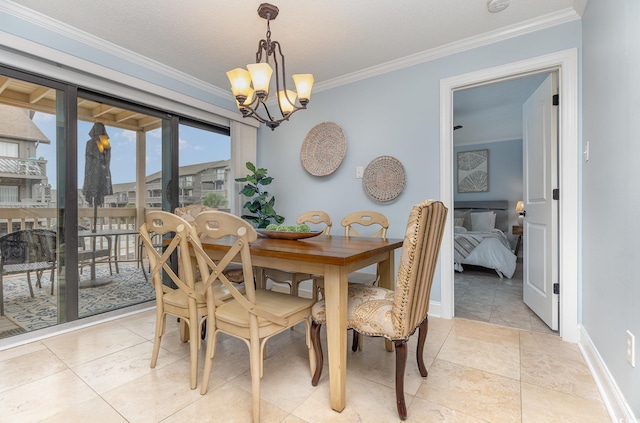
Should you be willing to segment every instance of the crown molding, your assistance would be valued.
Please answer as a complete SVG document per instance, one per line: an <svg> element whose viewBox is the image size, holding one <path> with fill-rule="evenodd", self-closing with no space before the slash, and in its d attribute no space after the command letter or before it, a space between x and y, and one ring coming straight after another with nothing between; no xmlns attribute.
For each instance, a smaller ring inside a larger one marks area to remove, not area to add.
<svg viewBox="0 0 640 423"><path fill-rule="evenodd" d="M314 85L314 92L326 90L384 74L451 55L530 33L580 19L580 15L573 9L569 8L564 10L539 17L480 35L471 37L418 53L361 70Z"/></svg>
<svg viewBox="0 0 640 423"><path fill-rule="evenodd" d="M234 101L231 92L196 78L144 56L99 38L93 35L18 4L8 0L0 1L0 12L5 12L15 17L29 22L63 36L74 40L103 52L117 57L188 85L228 100Z"/></svg>

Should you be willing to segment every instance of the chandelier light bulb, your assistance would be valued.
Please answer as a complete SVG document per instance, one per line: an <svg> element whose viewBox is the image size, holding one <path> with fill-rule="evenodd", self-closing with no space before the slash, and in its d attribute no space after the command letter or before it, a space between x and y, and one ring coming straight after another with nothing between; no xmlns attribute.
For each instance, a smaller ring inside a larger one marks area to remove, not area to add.
<svg viewBox="0 0 640 423"><path fill-rule="evenodd" d="M300 103L304 105L304 104L308 103L313 85L314 79L312 74L297 74L292 76L295 84Z"/></svg>
<svg viewBox="0 0 640 423"><path fill-rule="evenodd" d="M253 88L258 96L262 98L268 96L270 82L273 71L271 67L268 63L256 63L247 65L247 68L251 76L251 80L253 84Z"/></svg>
<svg viewBox="0 0 640 423"><path fill-rule="evenodd" d="M284 90L278 92L278 98L281 109L283 115L288 115L294 110L294 106L297 95L296 93L290 90L286 90L286 96Z"/></svg>

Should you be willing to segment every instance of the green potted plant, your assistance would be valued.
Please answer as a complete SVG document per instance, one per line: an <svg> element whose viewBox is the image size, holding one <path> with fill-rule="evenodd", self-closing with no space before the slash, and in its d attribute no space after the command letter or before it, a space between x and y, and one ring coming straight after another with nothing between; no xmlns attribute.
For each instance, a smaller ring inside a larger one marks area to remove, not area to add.
<svg viewBox="0 0 640 423"><path fill-rule="evenodd" d="M278 215L274 208L275 200L274 196L269 197L269 192L261 190L261 186L270 185L274 178L267 176L267 170L263 168L257 168L252 162L247 162L246 167L250 172L246 177L236 178L235 182L242 182L246 183L239 193L250 199L242 206L254 215L241 215L242 218L252 223L256 228L263 229L273 221L280 224L286 219L282 216Z"/></svg>

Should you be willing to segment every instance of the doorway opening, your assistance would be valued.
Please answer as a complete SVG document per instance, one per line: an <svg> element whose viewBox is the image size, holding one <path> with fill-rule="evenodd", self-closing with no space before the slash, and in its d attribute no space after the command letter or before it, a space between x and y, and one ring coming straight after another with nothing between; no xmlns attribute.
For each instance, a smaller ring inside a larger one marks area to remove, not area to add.
<svg viewBox="0 0 640 423"><path fill-rule="evenodd" d="M440 123L441 144L440 153L441 179L440 195L443 202L452 210L454 202L453 194L453 93L457 90L554 70L558 71L560 101L558 126L560 143L558 153L558 159L562 164L559 175L559 189L563 194L560 200L559 226L563 228L559 238L559 279L562 283L560 301L560 335L565 341L574 342L578 340L577 312L578 290L578 172L579 164L578 141L578 82L577 49L572 49L441 80L440 99L441 118ZM453 213L449 213L442 246L440 273L441 289L440 317L452 318L454 314L453 219Z"/></svg>
<svg viewBox="0 0 640 423"><path fill-rule="evenodd" d="M517 208L533 185L538 186L545 181L553 187L557 187L557 176L551 178L545 177L545 171L557 168L557 154L550 155L543 163L535 159L539 152L550 150L545 144L557 145L556 131L550 131L549 124L557 121L557 107L550 105L556 84L557 72L544 72L456 90L453 99L454 137L454 246L454 300L455 316L520 329L558 335L550 326L557 323L558 308L549 306L550 301L557 301L557 297L550 297L539 304L528 304L532 289L524 275L524 265L532 263L527 253L529 248L539 250L544 247L522 241L525 227ZM482 171L468 168L469 158L480 153L487 155ZM557 263L557 251L549 248L549 254L556 254L548 263ZM477 217L492 216L491 226ZM553 321L546 323L538 316L551 317ZM556 232L552 238L557 237L557 224L548 224ZM526 144L534 149L532 154L527 154ZM531 177L524 176L525 168ZM541 130L532 131L533 126Z"/></svg>

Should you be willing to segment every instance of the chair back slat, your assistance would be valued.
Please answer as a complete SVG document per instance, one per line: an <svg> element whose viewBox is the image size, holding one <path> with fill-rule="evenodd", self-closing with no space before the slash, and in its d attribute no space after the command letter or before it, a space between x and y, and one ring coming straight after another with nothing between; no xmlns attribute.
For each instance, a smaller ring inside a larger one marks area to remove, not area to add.
<svg viewBox="0 0 640 423"><path fill-rule="evenodd" d="M56 261L56 232L48 229L28 229L10 233L0 237L0 265L36 263L48 262L52 263Z"/></svg>
<svg viewBox="0 0 640 423"><path fill-rule="evenodd" d="M249 223L234 215L219 211L206 211L197 215L194 222L198 238L191 243L196 247L196 258L202 279L205 283L205 291L217 280L223 283L233 297L240 301L242 295L235 285L228 280L224 273L228 265L240 254L243 270L243 275L245 282L245 292L249 301L255 302L255 285L249 281L254 281L249 248L249 244L257 239L257 232ZM214 240L225 237L231 237L233 244L229 251L216 263L208 257L202 248L201 241L210 238Z"/></svg>
<svg viewBox="0 0 640 423"><path fill-rule="evenodd" d="M429 300L431 288L440 250L448 210L441 201L427 200L414 206L410 214L407 225L396 284L394 302L392 309L392 317L396 335L399 339L408 338L427 316L429 307Z"/></svg>
<svg viewBox="0 0 640 423"><path fill-rule="evenodd" d="M387 217L381 213L373 211L358 211L349 214L342 219L341 224L345 229L345 237L356 236L361 236L355 226L358 225L365 227L376 225L380 228L371 235L371 237L378 237L386 240L386 233L389 226L389 221Z"/></svg>
<svg viewBox="0 0 640 423"><path fill-rule="evenodd" d="M309 211L302 214L297 218L297 223L302 224L323 225L324 227L322 234L325 235L329 235L332 226L332 222L331 218L327 212L316 210L314 211Z"/></svg>
<svg viewBox="0 0 640 423"><path fill-rule="evenodd" d="M162 280L163 270L175 284L192 298L196 296L195 289L194 274L189 252L189 237L193 228L189 223L180 217L166 211L151 211L146 213L144 224L140 227L139 234L146 249L151 269L151 280L156 290L156 296L163 296L164 290ZM154 246L152 239L156 234L163 236L167 234L172 234L172 240L165 247L161 255ZM179 277L174 271L171 265L171 257L177 252Z"/></svg>

